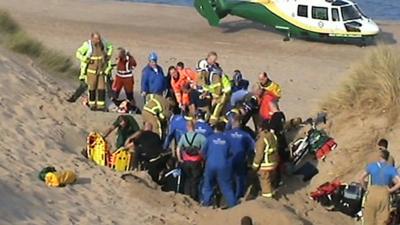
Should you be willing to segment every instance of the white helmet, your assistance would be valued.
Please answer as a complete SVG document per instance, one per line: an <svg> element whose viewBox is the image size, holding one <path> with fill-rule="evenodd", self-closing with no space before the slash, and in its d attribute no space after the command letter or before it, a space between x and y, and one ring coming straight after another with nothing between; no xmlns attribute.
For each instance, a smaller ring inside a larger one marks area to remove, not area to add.
<svg viewBox="0 0 400 225"><path fill-rule="evenodd" d="M206 59L201 59L203 60L199 60L196 67L196 70L200 72L201 71L207 71L208 69L208 63Z"/></svg>

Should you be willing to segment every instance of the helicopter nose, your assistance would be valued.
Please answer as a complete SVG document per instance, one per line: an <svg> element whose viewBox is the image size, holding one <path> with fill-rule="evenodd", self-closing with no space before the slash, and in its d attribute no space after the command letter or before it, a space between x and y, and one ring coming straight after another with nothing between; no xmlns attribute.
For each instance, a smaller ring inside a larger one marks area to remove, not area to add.
<svg viewBox="0 0 400 225"><path fill-rule="evenodd" d="M368 22L365 24L364 28L366 33L368 33L374 35L378 34L380 30L378 26L373 20L369 19L368 18Z"/></svg>

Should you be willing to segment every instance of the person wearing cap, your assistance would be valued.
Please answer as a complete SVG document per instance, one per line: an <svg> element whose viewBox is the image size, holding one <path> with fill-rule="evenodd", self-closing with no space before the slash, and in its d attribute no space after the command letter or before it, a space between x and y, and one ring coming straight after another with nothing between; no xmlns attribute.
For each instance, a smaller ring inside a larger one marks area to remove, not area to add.
<svg viewBox="0 0 400 225"><path fill-rule="evenodd" d="M81 64L79 80L87 83L89 91L89 99L88 103L91 110L105 110L106 91L106 76L110 75L112 68L110 61L111 55L112 57L113 48L112 44L104 40L98 32L93 32L90 39L84 42L80 48L76 51L76 57L80 60ZM73 103L81 94L85 87L81 85L71 97L68 101Z"/></svg>
<svg viewBox="0 0 400 225"><path fill-rule="evenodd" d="M199 133L200 133L206 137L207 137L213 134L213 130L211 126L206 121L206 112L200 109L198 111L197 109L196 116L195 131Z"/></svg>
<svg viewBox="0 0 400 225"><path fill-rule="evenodd" d="M254 160L252 166L254 172L258 172L260 179L262 197L269 198L274 197L275 192L272 184L274 183L275 175L279 160L278 148L278 144L276 135L271 131L271 126L269 122L264 120L261 124L260 131L256 141L255 150L256 150Z"/></svg>
<svg viewBox="0 0 400 225"><path fill-rule="evenodd" d="M149 64L145 67L144 68L142 72L141 91L142 96L146 97L146 102L147 100L148 95L156 94L161 96L167 88L167 83L163 70L161 66L157 64L158 59L158 55L154 52L151 52L148 58Z"/></svg>
<svg viewBox="0 0 400 225"><path fill-rule="evenodd" d="M236 93L234 92L241 90L246 90L247 92L249 85L249 81L243 78L243 76L240 70L235 70L233 75L232 78L232 93Z"/></svg>
<svg viewBox="0 0 400 225"><path fill-rule="evenodd" d="M370 184L367 188L367 193L365 199L363 214L363 225L386 225L389 218L390 212L390 195L400 189L400 177L395 167L388 164L389 154L388 150L379 150L376 154L377 161L372 163L368 164L365 170L361 176L359 181L365 188L367 183L366 181L369 176L369 182Z"/></svg>

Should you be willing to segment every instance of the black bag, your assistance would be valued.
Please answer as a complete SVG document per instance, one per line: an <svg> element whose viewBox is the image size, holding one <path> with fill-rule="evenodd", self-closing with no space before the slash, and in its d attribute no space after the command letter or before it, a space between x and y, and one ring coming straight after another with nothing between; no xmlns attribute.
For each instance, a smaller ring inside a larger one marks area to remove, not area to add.
<svg viewBox="0 0 400 225"><path fill-rule="evenodd" d="M183 152L190 156L198 156L200 153L200 148L196 146L193 146L193 144L197 135L197 133L194 133L193 137L191 141L188 140L188 137L186 133L184 136L186 141L189 146L183 147Z"/></svg>
<svg viewBox="0 0 400 225"><path fill-rule="evenodd" d="M352 183L349 185L344 185L339 188L338 199L335 206L335 210L343 213L352 217L359 217L359 215L358 215L362 208L362 203L365 192L363 188L360 184L356 183Z"/></svg>

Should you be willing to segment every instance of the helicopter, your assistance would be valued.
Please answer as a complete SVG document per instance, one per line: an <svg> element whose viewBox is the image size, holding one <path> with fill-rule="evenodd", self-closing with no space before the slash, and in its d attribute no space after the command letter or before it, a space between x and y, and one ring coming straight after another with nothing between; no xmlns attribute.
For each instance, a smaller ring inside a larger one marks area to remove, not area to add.
<svg viewBox="0 0 400 225"><path fill-rule="evenodd" d="M211 26L218 26L221 19L229 15L237 16L269 26L285 34L284 40L287 41L293 37L326 42L341 42L360 43L365 44L370 43L379 32L379 27L372 19L367 17L361 10L357 4L349 0L195 0L194 5L199 14L206 18Z"/></svg>

